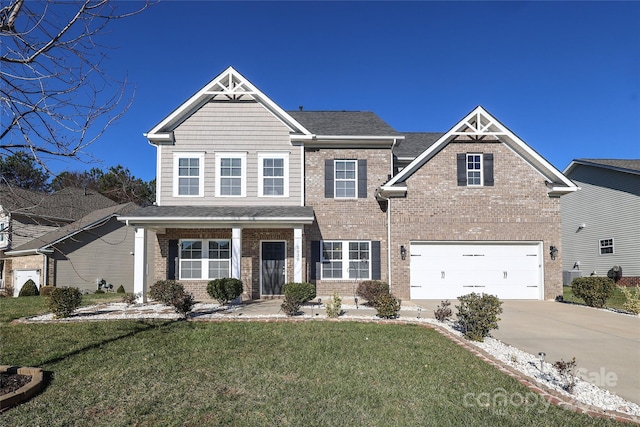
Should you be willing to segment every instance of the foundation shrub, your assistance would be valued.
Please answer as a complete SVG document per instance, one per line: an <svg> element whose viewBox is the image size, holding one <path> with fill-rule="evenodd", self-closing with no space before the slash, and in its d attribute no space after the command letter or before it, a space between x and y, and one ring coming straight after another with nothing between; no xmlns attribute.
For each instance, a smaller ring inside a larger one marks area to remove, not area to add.
<svg viewBox="0 0 640 427"><path fill-rule="evenodd" d="M375 302L378 297L389 294L389 287L387 283L382 281L372 280L364 281L359 284L356 292L357 296L361 297L367 301L369 305L375 306Z"/></svg>
<svg viewBox="0 0 640 427"><path fill-rule="evenodd" d="M443 322L444 322L449 319L452 315L452 311L450 307L450 301L446 300L442 301L441 302L441 303L436 309L434 312L435 317L438 321Z"/></svg>
<svg viewBox="0 0 640 427"><path fill-rule="evenodd" d="M281 306L282 311L288 316L294 316L300 314L300 308L302 304L301 300L299 299L297 295L290 294L285 296L283 302Z"/></svg>
<svg viewBox="0 0 640 427"><path fill-rule="evenodd" d="M316 289L315 285L310 283L304 282L290 282L284 285L283 290L285 297L290 295L295 297L303 304L315 298L316 296Z"/></svg>
<svg viewBox="0 0 640 427"><path fill-rule="evenodd" d="M47 298L47 306L56 318L67 318L81 305L82 299L82 292L77 288L71 288L67 287L59 288L57 287L51 291Z"/></svg>
<svg viewBox="0 0 640 427"><path fill-rule="evenodd" d="M629 287L619 286L620 291L621 291L625 298L625 302L623 304L623 308L628 311L634 314L640 314L640 286L636 286L633 291Z"/></svg>
<svg viewBox="0 0 640 427"><path fill-rule="evenodd" d="M580 277L573 279L571 286L573 295L584 300L585 304L591 307L601 308L605 306L607 299L613 295L615 290L615 285L613 280L607 277L601 277L591 276L589 277Z"/></svg>
<svg viewBox="0 0 640 427"><path fill-rule="evenodd" d="M42 296L48 296L55 288L52 286L44 286L40 288L39 293Z"/></svg>
<svg viewBox="0 0 640 427"><path fill-rule="evenodd" d="M116 293L122 293L122 294L126 293L125 289L123 285L121 285L117 288Z"/></svg>
<svg viewBox="0 0 640 427"><path fill-rule="evenodd" d="M342 314L341 303L342 299L335 291L332 297L325 305L326 314L328 318L337 318Z"/></svg>
<svg viewBox="0 0 640 427"><path fill-rule="evenodd" d="M149 289L149 294L152 299L159 301L166 305L172 306L176 312L185 316L189 313L195 304L195 301L193 295L185 291L184 286L180 283L174 280L161 280L153 284Z"/></svg>
<svg viewBox="0 0 640 427"><path fill-rule="evenodd" d="M19 297L30 296L35 296L39 295L38 287L32 279L28 279L22 287L19 293Z"/></svg>
<svg viewBox="0 0 640 427"><path fill-rule="evenodd" d="M456 306L457 325L461 330L464 336L470 340L482 342L484 338L490 335L491 330L498 329L499 314L503 312L502 303L495 295L483 294L481 295L473 293L457 297L461 304Z"/></svg>
<svg viewBox="0 0 640 427"><path fill-rule="evenodd" d="M387 293L379 296L375 299L374 308L376 309L378 317L386 319L393 319L398 317L401 305L401 301L392 294Z"/></svg>
<svg viewBox="0 0 640 427"><path fill-rule="evenodd" d="M134 293L124 293L122 297L122 302L128 305L131 305L136 303L137 299L137 295Z"/></svg>
<svg viewBox="0 0 640 427"><path fill-rule="evenodd" d="M231 301L242 295L243 289L243 283L241 280L233 278L220 278L208 282L207 287L207 294L216 300L222 305L226 305Z"/></svg>

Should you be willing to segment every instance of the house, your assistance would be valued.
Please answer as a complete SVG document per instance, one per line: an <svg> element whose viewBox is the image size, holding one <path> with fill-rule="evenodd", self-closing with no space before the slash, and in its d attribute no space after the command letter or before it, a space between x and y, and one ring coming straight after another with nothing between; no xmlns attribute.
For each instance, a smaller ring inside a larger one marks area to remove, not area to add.
<svg viewBox="0 0 640 427"><path fill-rule="evenodd" d="M561 293L560 195L577 190L573 183L480 106L444 133L399 133L372 112L284 110L230 66L145 134L149 142L157 147L157 204L119 217L136 231L135 292L146 292L145 270L153 271L149 280L177 279L198 298L206 298L206 285L209 279L228 276L241 279L245 286L243 299L255 299L281 295L284 282L315 282L318 295L352 295L362 280L385 280L399 298L449 298L473 291L497 293L501 298L550 299ZM153 259L144 256L149 232L155 233Z"/></svg>
<svg viewBox="0 0 640 427"><path fill-rule="evenodd" d="M563 261L564 283L568 286L574 277L594 275L604 277L613 266L620 266L622 270L622 278L618 283L624 285L640 285L640 159L575 159L565 169L564 174L580 187L580 191L562 198L561 206L563 227L562 236L564 251Z"/></svg>
<svg viewBox="0 0 640 427"><path fill-rule="evenodd" d="M45 257L48 274L48 285L76 287L84 292L92 292L96 289L99 281L111 286L114 292L121 284L127 292L133 292L133 246L134 242L133 231L117 220L117 216L132 211L138 207L133 203L126 203L97 210L72 223L53 230L5 253L17 263L21 257L40 256ZM14 286L14 295L17 296L21 282L17 281L18 286Z"/></svg>
<svg viewBox="0 0 640 427"><path fill-rule="evenodd" d="M67 188L51 194L0 185L0 287L5 293L7 289L12 289L17 294L22 284L31 278L39 287L52 283L50 263L52 262L47 253L35 251L31 254L24 254L18 257L6 255L11 251L48 233L66 226L95 210L116 205L116 203L96 192L78 188Z"/></svg>

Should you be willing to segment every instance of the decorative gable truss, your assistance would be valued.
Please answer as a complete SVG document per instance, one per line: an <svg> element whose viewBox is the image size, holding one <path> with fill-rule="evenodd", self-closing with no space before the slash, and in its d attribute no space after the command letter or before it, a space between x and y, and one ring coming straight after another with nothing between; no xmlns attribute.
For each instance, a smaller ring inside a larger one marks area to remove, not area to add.
<svg viewBox="0 0 640 427"><path fill-rule="evenodd" d="M407 191L406 180L445 147L449 142L498 142L506 145L534 168L544 179L550 197L558 197L564 194L576 191L578 187L558 170L482 107L478 106L443 135L439 139L399 173L381 187L377 194L379 198L398 197L403 197ZM458 174L458 185L468 185L468 163L474 160L482 162L482 169L487 172L482 178L478 178L478 185L493 186L493 156L488 152L476 159L469 159L463 154L457 158Z"/></svg>

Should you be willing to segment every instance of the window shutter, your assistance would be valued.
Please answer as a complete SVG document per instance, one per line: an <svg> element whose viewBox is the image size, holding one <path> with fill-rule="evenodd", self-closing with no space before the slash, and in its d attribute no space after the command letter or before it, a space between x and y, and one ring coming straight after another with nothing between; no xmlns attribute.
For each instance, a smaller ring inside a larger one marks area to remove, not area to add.
<svg viewBox="0 0 640 427"><path fill-rule="evenodd" d="M325 198L334 198L334 161L331 159L325 159Z"/></svg>
<svg viewBox="0 0 640 427"><path fill-rule="evenodd" d="M371 241L371 270L372 280L381 280L381 262L380 245L380 241Z"/></svg>
<svg viewBox="0 0 640 427"><path fill-rule="evenodd" d="M177 239L175 240L174 239L168 241L167 271L167 280L175 280L177 277L177 268L178 248L179 250L178 243L179 243Z"/></svg>
<svg viewBox="0 0 640 427"><path fill-rule="evenodd" d="M484 186L494 186L494 168L493 164L494 162L494 157L492 153L483 153L483 164Z"/></svg>
<svg viewBox="0 0 640 427"><path fill-rule="evenodd" d="M457 186L467 186L467 180L466 159L466 153L457 153Z"/></svg>
<svg viewBox="0 0 640 427"><path fill-rule="evenodd" d="M320 241L311 241L311 251L310 274L311 279L319 280L321 275L320 250Z"/></svg>
<svg viewBox="0 0 640 427"><path fill-rule="evenodd" d="M367 198L367 159L358 160L358 198Z"/></svg>

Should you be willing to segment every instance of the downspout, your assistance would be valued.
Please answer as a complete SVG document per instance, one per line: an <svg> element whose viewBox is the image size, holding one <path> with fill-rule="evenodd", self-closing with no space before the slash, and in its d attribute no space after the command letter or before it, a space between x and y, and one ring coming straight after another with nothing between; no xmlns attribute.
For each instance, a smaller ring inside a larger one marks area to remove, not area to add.
<svg viewBox="0 0 640 427"><path fill-rule="evenodd" d="M391 214L390 198L385 197L381 195L381 190L377 189L375 194L376 200L382 200L386 201L387 205L387 262L389 293L392 293L392 287L391 248L391 225L390 221L391 217L390 212Z"/></svg>

